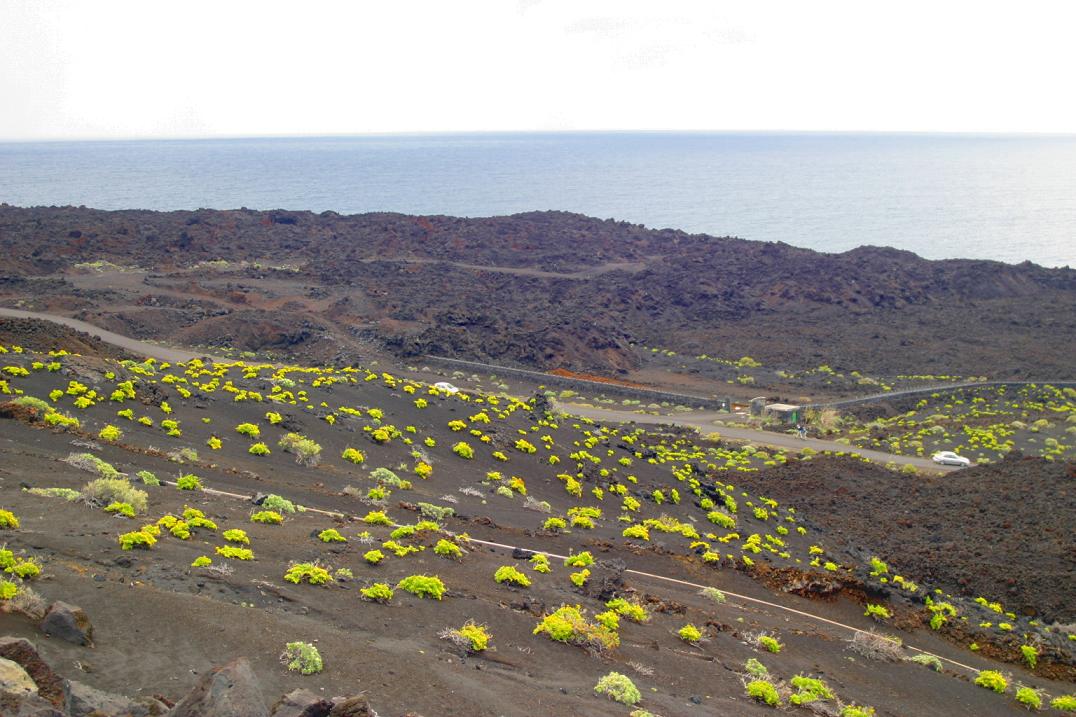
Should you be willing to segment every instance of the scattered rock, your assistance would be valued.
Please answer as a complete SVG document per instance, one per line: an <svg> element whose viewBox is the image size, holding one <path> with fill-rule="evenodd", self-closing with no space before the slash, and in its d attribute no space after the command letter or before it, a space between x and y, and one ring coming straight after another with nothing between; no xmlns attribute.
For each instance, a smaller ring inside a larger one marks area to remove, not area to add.
<svg viewBox="0 0 1076 717"><path fill-rule="evenodd" d="M21 697L38 694L38 687L24 669L18 663L6 658L0 658L0 693Z"/></svg>
<svg viewBox="0 0 1076 717"><path fill-rule="evenodd" d="M272 707L272 717L328 717L334 703L323 699L309 691L299 688L281 697Z"/></svg>
<svg viewBox="0 0 1076 717"><path fill-rule="evenodd" d="M221 667L215 668L203 676L191 691L168 713L168 717L269 717L269 712L261 696L257 681L248 661L244 658L239 658Z"/></svg>
<svg viewBox="0 0 1076 717"><path fill-rule="evenodd" d="M74 644L86 646L92 644L93 630L92 624L84 611L77 606L60 601L56 601L50 607L40 626L41 630L46 634Z"/></svg>
<svg viewBox="0 0 1076 717"><path fill-rule="evenodd" d="M64 680L64 709L67 717L98 717L98 715L109 715L109 717L149 717L166 714L168 707L152 698L133 700L121 695L105 692L73 680Z"/></svg>
<svg viewBox="0 0 1076 717"><path fill-rule="evenodd" d="M25 670L36 685L40 696L57 705L63 704L63 680L40 656L34 644L27 639L5 636L0 639L0 657L13 661L19 665Z"/></svg>
<svg viewBox="0 0 1076 717"><path fill-rule="evenodd" d="M584 594L605 601L612 599L624 588L623 574L627 566L623 561L618 560L601 560L594 563L590 568L591 573L584 587Z"/></svg>
<svg viewBox="0 0 1076 717"><path fill-rule="evenodd" d="M376 717L376 713L371 709L367 700L364 696L337 697L333 701L333 707L329 714L329 717Z"/></svg>

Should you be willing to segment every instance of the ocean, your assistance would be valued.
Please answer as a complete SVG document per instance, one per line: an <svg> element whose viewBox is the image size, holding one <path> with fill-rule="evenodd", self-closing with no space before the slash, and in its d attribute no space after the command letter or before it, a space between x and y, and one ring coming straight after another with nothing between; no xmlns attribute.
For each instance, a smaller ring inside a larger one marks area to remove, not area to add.
<svg viewBox="0 0 1076 717"><path fill-rule="evenodd" d="M826 252L841 252L863 245L891 246L933 259L968 258L1076 267L1076 136L728 133L538 133L496 134L0 143L0 201L20 206L79 205L103 209L277 208L348 213L382 211L474 217L553 209L714 235L781 242Z"/></svg>

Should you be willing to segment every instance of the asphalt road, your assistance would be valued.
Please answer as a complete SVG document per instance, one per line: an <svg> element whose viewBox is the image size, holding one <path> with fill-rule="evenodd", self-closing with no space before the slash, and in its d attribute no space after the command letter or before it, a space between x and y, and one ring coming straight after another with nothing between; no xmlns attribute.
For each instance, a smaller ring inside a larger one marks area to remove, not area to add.
<svg viewBox="0 0 1076 717"><path fill-rule="evenodd" d="M959 469L953 466L941 466L926 458L896 455L880 451L858 448L841 443L813 438L801 439L790 435L726 425L715 425L714 421L728 418L729 414L714 412L698 412L663 415L636 414L629 411L602 408L578 404L556 402L562 412L605 422L624 423L676 425L699 429L703 435L716 432L726 439L798 452L808 448L818 451L840 451L861 456L882 464L890 462L900 465L914 465L917 469L939 472L948 472Z"/></svg>

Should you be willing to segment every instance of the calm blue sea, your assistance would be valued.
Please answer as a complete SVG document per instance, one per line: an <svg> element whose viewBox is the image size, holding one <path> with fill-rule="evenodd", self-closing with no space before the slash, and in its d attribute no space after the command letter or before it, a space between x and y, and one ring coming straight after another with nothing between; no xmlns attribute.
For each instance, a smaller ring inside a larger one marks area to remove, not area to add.
<svg viewBox="0 0 1076 717"><path fill-rule="evenodd" d="M759 134L575 133L571 134L497 134L315 138L27 143L0 143L0 201L18 205L82 205L106 209L278 208L355 213L372 211L483 216L543 209L560 209L662 227L792 244L833 253L867 244L899 247L929 258L975 258L1076 266L1076 137L829 134Z"/></svg>

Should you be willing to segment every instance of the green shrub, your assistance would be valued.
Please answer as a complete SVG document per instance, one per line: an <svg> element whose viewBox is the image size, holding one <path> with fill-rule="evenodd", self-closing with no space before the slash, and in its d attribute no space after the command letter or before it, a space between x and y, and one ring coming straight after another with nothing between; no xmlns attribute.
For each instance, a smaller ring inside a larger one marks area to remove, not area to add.
<svg viewBox="0 0 1076 717"><path fill-rule="evenodd" d="M628 706L633 706L639 703L642 698L641 694L630 678L620 673L612 672L600 678L594 689L596 693L604 695L615 701Z"/></svg>
<svg viewBox="0 0 1076 717"><path fill-rule="evenodd" d="M385 583L374 583L368 587L360 589L360 593L364 599L371 601L385 603L389 602L394 597L394 592L390 586Z"/></svg>
<svg viewBox="0 0 1076 717"><path fill-rule="evenodd" d="M10 600L18 594L18 587L15 583L6 580L0 579L0 600Z"/></svg>
<svg viewBox="0 0 1076 717"><path fill-rule="evenodd" d="M790 697L790 702L795 705L804 705L814 701L834 699L834 695L831 689L821 680L800 675L792 677L790 682L798 691Z"/></svg>
<svg viewBox="0 0 1076 717"><path fill-rule="evenodd" d="M692 624L687 624L680 629L677 633L681 640L693 644L697 643L703 636L701 631L697 627Z"/></svg>
<svg viewBox="0 0 1076 717"><path fill-rule="evenodd" d="M122 550L141 549L150 549L156 542L156 538L145 530L126 533L119 536L119 543Z"/></svg>
<svg viewBox="0 0 1076 717"><path fill-rule="evenodd" d="M445 539L440 539L434 547L434 553L439 556L458 560L462 560L463 555L463 551L457 544Z"/></svg>
<svg viewBox="0 0 1076 717"><path fill-rule="evenodd" d="M495 572L494 578L497 583L502 584L507 583L523 587L529 587L531 583L530 579L523 573L512 566L501 566Z"/></svg>
<svg viewBox="0 0 1076 717"><path fill-rule="evenodd" d="M317 648L313 644L302 642L289 642L286 647L281 659L290 671L296 671L303 675L317 674L323 670L323 661Z"/></svg>
<svg viewBox="0 0 1076 717"><path fill-rule="evenodd" d="M940 672L943 668L941 661L938 657L928 654L919 654L909 658L907 661L922 665L936 671Z"/></svg>
<svg viewBox="0 0 1076 717"><path fill-rule="evenodd" d="M881 605L867 603L864 615L880 621L891 618L893 614L888 609Z"/></svg>
<svg viewBox="0 0 1076 717"><path fill-rule="evenodd" d="M469 460L474 458L474 449L468 444L462 441L455 444L452 448L453 452L460 457Z"/></svg>
<svg viewBox="0 0 1076 717"><path fill-rule="evenodd" d="M151 472L147 470L141 470L136 473L136 476L146 485L157 486L161 485L159 479Z"/></svg>
<svg viewBox="0 0 1076 717"><path fill-rule="evenodd" d="M30 488L26 490L31 494L43 497L56 498L61 498L68 501L73 501L81 498L81 493L75 489L56 487L48 488Z"/></svg>
<svg viewBox="0 0 1076 717"><path fill-rule="evenodd" d="M291 501L276 494L270 494L261 502L261 507L266 510L277 511L275 512L292 514L303 510Z"/></svg>
<svg viewBox="0 0 1076 717"><path fill-rule="evenodd" d="M366 524L373 525L384 525L388 526L393 524L391 520L384 511L371 511L362 519Z"/></svg>
<svg viewBox="0 0 1076 717"><path fill-rule="evenodd" d="M20 521L11 511L0 509L0 529L17 529L20 525Z"/></svg>
<svg viewBox="0 0 1076 717"><path fill-rule="evenodd" d="M587 567L594 564L594 560L592 554L588 551L583 551L583 552L569 556L564 562L565 566L572 567Z"/></svg>
<svg viewBox="0 0 1076 717"><path fill-rule="evenodd" d="M463 626L457 629L446 629L440 634L440 638L449 640L471 653L478 653L488 649L491 637L486 626L477 624L472 620L468 620Z"/></svg>
<svg viewBox="0 0 1076 717"><path fill-rule="evenodd" d="M365 454L361 451L357 449L349 447L344 450L341 457L345 460L354 464L362 464L365 460Z"/></svg>
<svg viewBox="0 0 1076 717"><path fill-rule="evenodd" d="M1064 712L1076 712L1076 695L1063 695L1053 699L1050 704L1053 709Z"/></svg>
<svg viewBox="0 0 1076 717"><path fill-rule="evenodd" d="M206 567L212 565L212 559L207 556L203 555L198 557L192 562L191 567L197 568Z"/></svg>
<svg viewBox="0 0 1076 717"><path fill-rule="evenodd" d="M639 624L648 622L649 616L645 606L636 602L630 602L623 598L616 598L606 603L606 607L612 610L619 615Z"/></svg>
<svg viewBox="0 0 1076 717"><path fill-rule="evenodd" d="M223 539L229 542L249 545L250 541L245 530L239 529L227 529L222 534Z"/></svg>
<svg viewBox="0 0 1076 717"><path fill-rule="evenodd" d="M649 531L645 525L637 524L624 529L622 533L623 537L636 539L646 541L650 540Z"/></svg>
<svg viewBox="0 0 1076 717"><path fill-rule="evenodd" d="M247 561L251 561L255 558L252 550L229 545L227 546L217 546L215 550L217 554L225 558Z"/></svg>
<svg viewBox="0 0 1076 717"><path fill-rule="evenodd" d="M326 543L333 542L347 542L347 539L335 529L331 528L321 531L318 535L319 540Z"/></svg>
<svg viewBox="0 0 1076 717"><path fill-rule="evenodd" d="M840 717L874 717L875 711L873 707L864 707L853 705L845 705L840 712Z"/></svg>
<svg viewBox="0 0 1076 717"><path fill-rule="evenodd" d="M746 687L747 696L755 700L764 703L772 707L777 707L781 703L780 698L774 685L765 680L755 680L748 683Z"/></svg>
<svg viewBox="0 0 1076 717"><path fill-rule="evenodd" d="M41 572L40 566L32 560L21 560L17 559L13 564L5 568L5 572L12 574L24 580L28 580L39 576Z"/></svg>
<svg viewBox="0 0 1076 717"><path fill-rule="evenodd" d="M783 646L778 640L770 636L763 635L758 638L758 643L760 647L767 650L772 653L776 654L780 652Z"/></svg>
<svg viewBox="0 0 1076 717"><path fill-rule="evenodd" d="M976 685L992 690L998 693L1003 693L1007 690L1008 684L1007 680L1002 676L1000 672L992 670L981 670L978 674L974 681Z"/></svg>
<svg viewBox="0 0 1076 717"><path fill-rule="evenodd" d="M196 475L188 474L177 479L176 485L178 490L197 491L202 490L202 485L200 479Z"/></svg>
<svg viewBox="0 0 1076 717"><path fill-rule="evenodd" d="M450 507L445 507L423 502L416 503L421 515L431 520L442 522L446 519L455 515L454 509Z"/></svg>
<svg viewBox="0 0 1076 717"><path fill-rule="evenodd" d="M768 669L760 662L754 658L750 658L744 663L744 668L747 673L754 677L761 678L768 675Z"/></svg>
<svg viewBox="0 0 1076 717"><path fill-rule="evenodd" d="M260 429L257 425L249 423L242 423L236 426L236 432L240 434L256 440L260 437Z"/></svg>
<svg viewBox="0 0 1076 717"><path fill-rule="evenodd" d="M718 604L724 604L726 601L726 595L720 590L713 587L706 587L699 593L704 597Z"/></svg>
<svg viewBox="0 0 1076 717"><path fill-rule="evenodd" d="M532 556L530 560L532 568L535 572L542 573L547 573L551 572L550 562L548 556L538 553Z"/></svg>
<svg viewBox="0 0 1076 717"><path fill-rule="evenodd" d="M283 521L283 517L280 513L270 510L263 510L254 513L251 517L251 522L266 524L281 524Z"/></svg>
<svg viewBox="0 0 1076 717"><path fill-rule="evenodd" d="M131 518L135 517L135 510L129 503L117 502L113 502L105 507L104 512L113 513L126 517Z"/></svg>
<svg viewBox="0 0 1076 717"><path fill-rule="evenodd" d="M550 517L543 523L543 530L551 532L559 532L565 530L567 527L567 523L564 519L557 517Z"/></svg>
<svg viewBox="0 0 1076 717"><path fill-rule="evenodd" d="M379 550L376 549L365 552L363 556L364 560L369 564L376 565L383 561L385 555Z"/></svg>
<svg viewBox="0 0 1076 717"><path fill-rule="evenodd" d="M1037 666L1038 652L1034 646L1030 645L1022 645L1020 648L1022 655L1030 669L1034 670Z"/></svg>
<svg viewBox="0 0 1076 717"><path fill-rule="evenodd" d="M106 505L121 503L130 505L136 513L144 513L148 504L148 494L144 491L133 486L124 478L99 478L86 484L83 488L82 493L83 497L96 503Z"/></svg>
<svg viewBox="0 0 1076 717"><path fill-rule="evenodd" d="M259 442L251 445L248 450L248 454L259 456L269 455L271 452L269 448L263 443Z"/></svg>
<svg viewBox="0 0 1076 717"><path fill-rule="evenodd" d="M98 434L98 438L109 443L114 443L118 441L122 438L123 434L122 430L115 426L108 423Z"/></svg>
<svg viewBox="0 0 1076 717"><path fill-rule="evenodd" d="M283 576L285 580L294 584L298 584L305 580L308 584L319 585L332 581L332 577L328 570L320 566L313 563L297 563L290 566Z"/></svg>
<svg viewBox="0 0 1076 717"><path fill-rule="evenodd" d="M588 622L580 606L562 605L560 608L544 617L533 630L533 634L545 634L554 641L575 645L600 653L619 647L619 635L603 625Z"/></svg>
<svg viewBox="0 0 1076 717"><path fill-rule="evenodd" d="M284 452L295 454L296 462L302 465L309 466L317 465L320 460L321 446L312 440L295 433L288 433L279 440L278 445Z"/></svg>
<svg viewBox="0 0 1076 717"><path fill-rule="evenodd" d="M73 467L95 473L101 478L112 479L118 479L122 478L122 474L110 464L103 460L89 453L79 453L77 454L71 454L63 460Z"/></svg>
<svg viewBox="0 0 1076 717"><path fill-rule="evenodd" d="M707 518L710 522L728 530L734 530L736 527L736 519L720 511L712 511L707 514Z"/></svg>
<svg viewBox="0 0 1076 717"><path fill-rule="evenodd" d="M1029 709L1036 710L1040 709L1042 705L1042 698L1038 691L1032 688L1024 686L1017 689L1015 696L1016 701Z"/></svg>
<svg viewBox="0 0 1076 717"><path fill-rule="evenodd" d="M428 597L441 600L446 589L444 584L439 577L434 576L416 575L411 575L403 579L397 584L396 588L409 592L419 597L424 598Z"/></svg>

